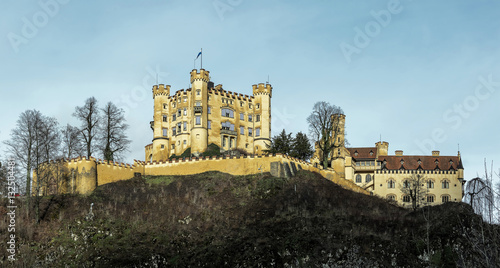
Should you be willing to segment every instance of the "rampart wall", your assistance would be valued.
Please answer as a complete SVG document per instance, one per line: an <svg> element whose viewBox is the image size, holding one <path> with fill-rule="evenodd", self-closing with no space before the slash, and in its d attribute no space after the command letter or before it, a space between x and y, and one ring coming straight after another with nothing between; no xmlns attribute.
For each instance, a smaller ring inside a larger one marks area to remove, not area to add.
<svg viewBox="0 0 500 268"><path fill-rule="evenodd" d="M177 175L190 175L197 174L209 171L217 171L227 173L233 175L243 175L263 173L268 172L277 177L292 177L300 170L306 170L317 173L339 185L344 188L360 193L369 194L368 192L352 182L341 178L336 174L334 170L321 170L315 167L310 163L281 154L265 156L251 156L227 157L221 156L213 157L181 159L162 162L145 162L135 160L133 165L121 163L98 160L94 158L88 159L84 157L61 161L65 171L64 179L59 182L65 187L59 187L59 193L70 193L89 194L98 186L109 183L133 178L135 173L139 173L144 176Z"/></svg>

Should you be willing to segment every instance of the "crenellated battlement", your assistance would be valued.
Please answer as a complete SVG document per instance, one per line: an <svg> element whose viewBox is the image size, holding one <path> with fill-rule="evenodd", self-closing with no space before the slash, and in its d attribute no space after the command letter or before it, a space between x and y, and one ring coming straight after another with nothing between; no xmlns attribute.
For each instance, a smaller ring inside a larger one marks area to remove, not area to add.
<svg viewBox="0 0 500 268"><path fill-rule="evenodd" d="M252 102L254 98L255 97L244 94L228 91L221 89L222 90L217 90L213 89L215 90L209 90L208 93L210 94L219 95L223 97L230 98L235 100L239 100L251 102Z"/></svg>
<svg viewBox="0 0 500 268"><path fill-rule="evenodd" d="M191 80L190 78L191 83L195 82L196 81L202 81L206 83L207 83L210 81L209 72L204 69L196 70L198 69L193 69L191 72Z"/></svg>
<svg viewBox="0 0 500 268"><path fill-rule="evenodd" d="M167 98L170 94L170 85L158 84L160 85L154 85L152 89L153 93L153 98L157 96L167 96Z"/></svg>
<svg viewBox="0 0 500 268"><path fill-rule="evenodd" d="M257 84L259 85L252 85L253 91L253 95L269 95L271 98L272 96L272 88L271 84L265 83L267 84L261 83Z"/></svg>

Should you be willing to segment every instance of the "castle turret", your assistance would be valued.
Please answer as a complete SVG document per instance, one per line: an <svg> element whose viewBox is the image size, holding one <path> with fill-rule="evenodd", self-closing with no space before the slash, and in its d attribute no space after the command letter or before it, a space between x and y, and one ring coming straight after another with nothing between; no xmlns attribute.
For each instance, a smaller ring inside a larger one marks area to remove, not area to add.
<svg viewBox="0 0 500 268"><path fill-rule="evenodd" d="M262 154L262 151L265 150L270 143L271 139L271 108L272 86L269 84L260 83L257 85L252 85L253 89L254 103L253 107L254 119L254 146L253 151L257 154Z"/></svg>
<svg viewBox="0 0 500 268"><path fill-rule="evenodd" d="M169 119L169 103L170 85L159 84L152 87L154 103L154 112L153 121L151 122L151 126L153 130L153 136L152 155L146 157L146 160L159 161L168 159L169 153L170 151L168 121Z"/></svg>
<svg viewBox="0 0 500 268"><path fill-rule="evenodd" d="M191 123L191 153L196 155L202 153L207 149L208 143L208 84L210 80L209 71L202 69L198 70L194 69L191 72L191 83L192 91L191 89L193 105L193 119Z"/></svg>
<svg viewBox="0 0 500 268"><path fill-rule="evenodd" d="M380 141L375 144L377 149L378 156L387 156L388 154L388 146L389 146L388 142L382 141Z"/></svg>

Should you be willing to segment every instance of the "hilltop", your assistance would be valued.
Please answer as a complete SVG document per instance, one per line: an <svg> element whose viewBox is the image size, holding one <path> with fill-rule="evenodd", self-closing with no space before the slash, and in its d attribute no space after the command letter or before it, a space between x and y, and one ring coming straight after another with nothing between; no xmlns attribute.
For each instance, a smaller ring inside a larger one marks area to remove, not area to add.
<svg viewBox="0 0 500 268"><path fill-rule="evenodd" d="M485 224L479 216L475 215L469 205L462 203L450 203L415 211L406 210L380 198L352 192L344 189L315 173L301 171L291 179L277 178L265 173L245 176L232 176L224 173L212 172L189 176L165 176L137 178L99 186L90 196L68 195L44 197L42 206L43 218L40 224L27 223L24 215L19 215L20 254L16 266L57 267L66 265L77 267L271 267L419 267L492 267L498 263L500 237L498 226ZM94 219L85 220L92 202ZM7 262L4 251L0 255L3 267ZM1 236L4 242L7 236L2 232ZM2 221L2 230L6 223Z"/></svg>

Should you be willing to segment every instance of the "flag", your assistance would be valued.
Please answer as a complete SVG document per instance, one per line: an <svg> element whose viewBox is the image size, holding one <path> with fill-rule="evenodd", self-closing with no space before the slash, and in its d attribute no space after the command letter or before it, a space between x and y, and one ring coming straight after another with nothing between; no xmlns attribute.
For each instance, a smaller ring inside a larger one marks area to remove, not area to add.
<svg viewBox="0 0 500 268"><path fill-rule="evenodd" d="M200 51L195 59L195 60L199 58L200 55L202 55L202 52Z"/></svg>

